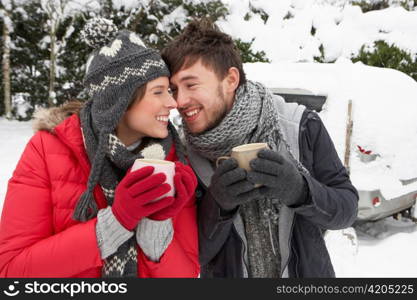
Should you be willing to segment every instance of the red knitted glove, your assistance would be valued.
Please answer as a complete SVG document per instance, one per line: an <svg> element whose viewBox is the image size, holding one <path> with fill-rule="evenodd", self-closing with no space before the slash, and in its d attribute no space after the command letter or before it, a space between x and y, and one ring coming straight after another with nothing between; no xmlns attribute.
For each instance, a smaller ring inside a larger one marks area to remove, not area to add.
<svg viewBox="0 0 417 300"><path fill-rule="evenodd" d="M174 184L176 192L175 201L170 205L158 211L150 216L151 219L156 220L162 220L170 218L178 214L183 208L190 200L195 192L197 184L197 179L193 171L190 167L179 162L175 162L176 168L175 166Z"/></svg>
<svg viewBox="0 0 417 300"><path fill-rule="evenodd" d="M172 188L166 183L164 183L166 179L166 175L162 173L159 173L152 175L155 167L147 166L133 172L128 172L121 182L118 185L115 191L115 197L112 209L113 213L118 221L128 230L133 230L141 219L154 213L172 204L174 197L165 197L153 203L151 202L166 193Z"/></svg>

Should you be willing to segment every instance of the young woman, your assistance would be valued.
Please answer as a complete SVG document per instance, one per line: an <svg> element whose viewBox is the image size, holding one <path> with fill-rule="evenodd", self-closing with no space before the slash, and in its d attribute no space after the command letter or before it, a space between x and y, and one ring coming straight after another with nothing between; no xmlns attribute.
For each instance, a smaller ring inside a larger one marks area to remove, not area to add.
<svg viewBox="0 0 417 300"><path fill-rule="evenodd" d="M197 182L192 170L187 166L178 136L168 119L170 110L176 108L176 103L169 91L169 71L157 52L144 46L135 33L127 31L111 31L114 25L103 19L97 19L87 25L84 32L97 47L88 60L85 83L91 98L79 111L64 119L77 106L57 108L38 114L36 126L40 130L31 138L10 180L3 209L0 230L0 277L15 277L197 277L199 273L195 197L194 193ZM168 192L172 188L165 182L166 176L161 173L154 173L154 167L145 167L130 173L131 167L136 158L157 158L175 162L175 196L153 201ZM92 32L95 28L104 28L103 33L113 32L113 38L103 37ZM57 125L56 120L65 119Z"/></svg>

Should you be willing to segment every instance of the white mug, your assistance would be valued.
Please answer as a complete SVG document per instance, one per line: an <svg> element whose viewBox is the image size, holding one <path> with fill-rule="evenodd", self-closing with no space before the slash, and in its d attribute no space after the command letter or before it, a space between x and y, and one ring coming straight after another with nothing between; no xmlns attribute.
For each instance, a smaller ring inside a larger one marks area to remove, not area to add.
<svg viewBox="0 0 417 300"><path fill-rule="evenodd" d="M216 161L216 166L218 166L223 160L231 158L231 157L237 160L239 167L251 172L250 161L257 158L257 154L260 150L265 149L269 149L268 144L266 143L251 143L249 144L245 144L232 148L230 156L223 156L219 157ZM255 187L260 187L262 184L255 184Z"/></svg>
<svg viewBox="0 0 417 300"><path fill-rule="evenodd" d="M173 182L173 178L175 174L175 163L170 161L155 159L147 159L144 158L140 159L136 159L132 167L131 172L146 166L151 166L155 168L153 174L159 173L163 173L166 175L166 179L165 183L169 184L171 188L169 192L163 195L155 200L156 201L168 196L175 196L175 187Z"/></svg>
<svg viewBox="0 0 417 300"><path fill-rule="evenodd" d="M232 148L230 156L222 156L218 158L216 162L216 166L218 166L221 161L227 159L231 157L236 159L240 168L242 168L248 171L251 171L250 164L249 164L251 160L257 158L257 154L260 150L269 148L267 144L268 143L253 143L249 144L245 144Z"/></svg>

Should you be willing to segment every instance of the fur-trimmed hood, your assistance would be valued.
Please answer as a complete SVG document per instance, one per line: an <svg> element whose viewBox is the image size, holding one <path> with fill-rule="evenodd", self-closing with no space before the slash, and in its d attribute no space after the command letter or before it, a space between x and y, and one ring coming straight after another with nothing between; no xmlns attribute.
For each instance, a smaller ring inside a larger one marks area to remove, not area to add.
<svg viewBox="0 0 417 300"><path fill-rule="evenodd" d="M39 109L34 113L32 126L35 133L36 131L44 130L50 132L60 123L68 117L74 114L78 115L85 103L78 100L71 100L57 107L47 108L43 108Z"/></svg>

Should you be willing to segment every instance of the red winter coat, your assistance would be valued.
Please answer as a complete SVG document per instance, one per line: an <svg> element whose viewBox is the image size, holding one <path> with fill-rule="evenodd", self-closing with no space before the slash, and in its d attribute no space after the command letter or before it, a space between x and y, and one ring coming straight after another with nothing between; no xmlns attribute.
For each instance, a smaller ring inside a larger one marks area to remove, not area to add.
<svg viewBox="0 0 417 300"><path fill-rule="evenodd" d="M96 218L83 223L73 220L72 215L80 195L85 191L90 170L90 164L83 143L78 115L73 115L58 125L52 132L38 131L31 139L27 145L9 183L2 214L0 230L0 277L100 277L103 264L96 239ZM195 196L192 202L173 218L174 238L157 264L148 260L138 246L138 277L197 277L199 273ZM94 193L99 209L107 206L102 189L97 184ZM175 150L173 147L166 160L176 160Z"/></svg>

